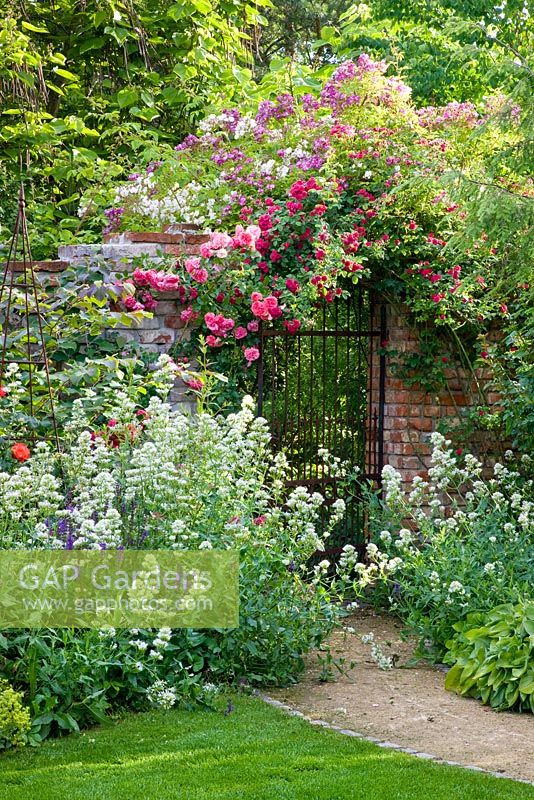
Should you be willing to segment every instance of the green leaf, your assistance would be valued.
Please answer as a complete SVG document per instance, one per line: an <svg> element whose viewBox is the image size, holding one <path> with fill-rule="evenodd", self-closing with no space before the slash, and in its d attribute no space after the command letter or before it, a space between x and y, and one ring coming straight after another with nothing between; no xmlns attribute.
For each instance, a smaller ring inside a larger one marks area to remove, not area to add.
<svg viewBox="0 0 534 800"><path fill-rule="evenodd" d="M519 691L525 694L534 694L534 674L531 670L529 674L524 675L519 683Z"/></svg>
<svg viewBox="0 0 534 800"><path fill-rule="evenodd" d="M79 45L78 49L80 54L87 52L94 49L99 49L103 47L105 43L105 39L102 37L91 37L91 38L83 40Z"/></svg>
<svg viewBox="0 0 534 800"><path fill-rule="evenodd" d="M56 66L53 70L55 74L56 74L68 80L73 81L79 81L78 76L67 70Z"/></svg>
<svg viewBox="0 0 534 800"><path fill-rule="evenodd" d="M129 87L120 90L117 94L117 101L120 108L124 108L135 105L139 101L139 96L137 90L131 87Z"/></svg>
<svg viewBox="0 0 534 800"><path fill-rule="evenodd" d="M130 109L131 115L142 119L147 122L150 122L160 116L158 112L147 108L140 109L139 107L135 106Z"/></svg>
<svg viewBox="0 0 534 800"><path fill-rule="evenodd" d="M321 29L321 39L326 42L330 44L336 44L338 40L338 36L335 28L331 26L326 26Z"/></svg>
<svg viewBox="0 0 534 800"><path fill-rule="evenodd" d="M191 4L202 14L209 14L213 9L212 5L210 0L190 0Z"/></svg>
<svg viewBox="0 0 534 800"><path fill-rule="evenodd" d="M33 32L40 33L50 33L46 28L36 26L26 20L22 20L21 23L22 28Z"/></svg>

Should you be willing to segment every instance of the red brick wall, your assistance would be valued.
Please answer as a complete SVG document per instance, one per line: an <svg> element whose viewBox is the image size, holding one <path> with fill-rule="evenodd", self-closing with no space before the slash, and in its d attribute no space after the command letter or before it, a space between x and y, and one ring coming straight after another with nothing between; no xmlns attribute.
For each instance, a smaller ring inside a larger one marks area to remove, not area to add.
<svg viewBox="0 0 534 800"><path fill-rule="evenodd" d="M483 391L490 383L491 376L487 370L476 370L473 376L455 362L452 355L448 356L447 366L443 365L443 372L447 385L438 391L427 391L421 383L408 382L395 375L395 366L408 355L419 351L420 338L417 330L409 321L409 309L403 305L386 304L386 314L387 342L380 342L377 336L372 341L374 370L371 391L371 412L378 414L379 381L377 368L380 351L385 351L384 438L384 464L388 464L401 472L404 482L408 482L416 475L425 475L430 464L428 438L430 433L438 428L440 422L459 426L459 433L450 435L453 440L457 437L460 441L465 430L465 416L468 411L481 404L497 404L500 398L496 393ZM467 447L477 455L487 455L500 449L492 434L481 430L471 434ZM376 331L380 327L377 307L372 325Z"/></svg>

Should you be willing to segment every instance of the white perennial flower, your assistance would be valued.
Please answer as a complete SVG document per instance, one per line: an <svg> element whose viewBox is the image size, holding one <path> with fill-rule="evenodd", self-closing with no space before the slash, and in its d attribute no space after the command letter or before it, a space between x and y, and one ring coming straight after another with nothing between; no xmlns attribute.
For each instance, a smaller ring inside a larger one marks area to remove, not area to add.
<svg viewBox="0 0 534 800"><path fill-rule="evenodd" d="M157 680L147 689L147 698L152 705L167 710L171 709L175 704L177 700L177 693L175 688L163 680Z"/></svg>

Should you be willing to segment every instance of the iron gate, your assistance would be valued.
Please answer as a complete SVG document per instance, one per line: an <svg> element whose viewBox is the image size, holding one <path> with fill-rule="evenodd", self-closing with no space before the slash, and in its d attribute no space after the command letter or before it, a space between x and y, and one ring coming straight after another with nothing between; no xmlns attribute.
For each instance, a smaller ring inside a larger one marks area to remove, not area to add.
<svg viewBox="0 0 534 800"><path fill-rule="evenodd" d="M329 554L335 554L347 543L361 546L364 541L364 518L359 488L365 480L379 481L383 463L383 443L385 360L380 344L387 338L385 306L376 304L369 290L358 286L348 299L338 299L320 308L314 328L291 334L284 329L262 326L258 372L258 413L269 420L275 450L285 450L290 466L287 484L292 487L301 485L320 492L330 503L340 496L347 502L347 516L329 540ZM320 452L322 447L338 458L359 468L358 480L349 489L331 474Z"/></svg>

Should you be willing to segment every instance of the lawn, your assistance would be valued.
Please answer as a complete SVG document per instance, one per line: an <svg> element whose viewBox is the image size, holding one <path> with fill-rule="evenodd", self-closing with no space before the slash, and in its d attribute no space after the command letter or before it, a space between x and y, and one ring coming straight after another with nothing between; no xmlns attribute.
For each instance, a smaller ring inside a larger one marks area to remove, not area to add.
<svg viewBox="0 0 534 800"><path fill-rule="evenodd" d="M234 710L227 715L211 712L161 711L127 716L116 724L90 730L79 736L46 742L41 748L7 753L0 757L0 800L55 800L62 797L71 800L151 800L155 798L178 800L284 800L442 800L509 800L534 798L534 787L457 768L438 765L312 726L302 720L290 717L256 699L240 697L232 700Z"/></svg>

